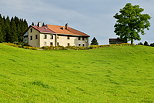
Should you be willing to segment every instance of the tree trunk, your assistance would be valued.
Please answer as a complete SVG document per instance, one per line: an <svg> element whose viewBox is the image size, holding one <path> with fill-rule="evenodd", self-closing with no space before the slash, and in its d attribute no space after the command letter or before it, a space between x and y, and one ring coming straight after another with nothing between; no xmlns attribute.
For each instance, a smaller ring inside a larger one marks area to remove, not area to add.
<svg viewBox="0 0 154 103"><path fill-rule="evenodd" d="M133 39L131 37L131 44L133 44Z"/></svg>

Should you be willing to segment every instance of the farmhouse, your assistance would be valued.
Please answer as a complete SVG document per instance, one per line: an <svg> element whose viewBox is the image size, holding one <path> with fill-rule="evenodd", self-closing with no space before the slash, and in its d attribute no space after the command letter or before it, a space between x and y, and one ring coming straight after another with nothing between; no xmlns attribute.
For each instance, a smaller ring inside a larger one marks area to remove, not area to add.
<svg viewBox="0 0 154 103"><path fill-rule="evenodd" d="M52 46L65 46L63 47L70 46L87 46L89 45L89 41L88 40L90 36L82 32L77 30L70 27L69 28L67 23L65 26L52 25L48 25L48 24L44 26L41 25L41 23L39 23L38 26L34 26L30 25L28 29L24 35L23 41L29 45L35 47Z"/></svg>

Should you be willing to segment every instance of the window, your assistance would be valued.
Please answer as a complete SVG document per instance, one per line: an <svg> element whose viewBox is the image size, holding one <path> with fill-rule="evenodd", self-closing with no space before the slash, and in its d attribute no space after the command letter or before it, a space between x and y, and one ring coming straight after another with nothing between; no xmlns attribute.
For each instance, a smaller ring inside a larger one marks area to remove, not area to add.
<svg viewBox="0 0 154 103"><path fill-rule="evenodd" d="M31 34L32 32L32 27L30 30Z"/></svg>
<svg viewBox="0 0 154 103"><path fill-rule="evenodd" d="M68 43L67 46L70 46L70 43Z"/></svg>
<svg viewBox="0 0 154 103"><path fill-rule="evenodd" d="M70 36L67 36L67 39L70 39Z"/></svg>
<svg viewBox="0 0 154 103"><path fill-rule="evenodd" d="M50 46L53 46L53 42L50 42Z"/></svg>
<svg viewBox="0 0 154 103"><path fill-rule="evenodd" d="M50 39L53 39L53 35L50 35Z"/></svg>
<svg viewBox="0 0 154 103"><path fill-rule="evenodd" d="M78 37L78 41L79 40L82 38Z"/></svg>
<svg viewBox="0 0 154 103"><path fill-rule="evenodd" d="M48 45L47 44L47 42L44 42L44 46Z"/></svg>
<svg viewBox="0 0 154 103"><path fill-rule="evenodd" d="M36 34L36 39L38 39L38 36Z"/></svg>
<svg viewBox="0 0 154 103"><path fill-rule="evenodd" d="M81 44L78 45L81 46Z"/></svg>
<svg viewBox="0 0 154 103"><path fill-rule="evenodd" d="M85 44L82 45L85 46Z"/></svg>
<svg viewBox="0 0 154 103"><path fill-rule="evenodd" d="M47 39L47 35L44 35L44 39Z"/></svg>
<svg viewBox="0 0 154 103"><path fill-rule="evenodd" d="M83 38L82 36L82 40L85 40L84 36Z"/></svg>
<svg viewBox="0 0 154 103"><path fill-rule="evenodd" d="M59 42L57 42L57 46L59 46Z"/></svg>
<svg viewBox="0 0 154 103"><path fill-rule="evenodd" d="M32 36L30 36L30 40L32 40Z"/></svg>

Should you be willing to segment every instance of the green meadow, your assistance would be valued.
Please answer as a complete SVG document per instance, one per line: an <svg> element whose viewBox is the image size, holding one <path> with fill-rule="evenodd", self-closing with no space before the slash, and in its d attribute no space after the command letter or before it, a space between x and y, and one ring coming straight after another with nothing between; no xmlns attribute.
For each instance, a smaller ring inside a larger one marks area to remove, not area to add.
<svg viewBox="0 0 154 103"><path fill-rule="evenodd" d="M31 50L9 46L8 45L0 44L0 103L154 103L154 48L145 46L117 46L86 50L53 50L49 51L45 50Z"/></svg>

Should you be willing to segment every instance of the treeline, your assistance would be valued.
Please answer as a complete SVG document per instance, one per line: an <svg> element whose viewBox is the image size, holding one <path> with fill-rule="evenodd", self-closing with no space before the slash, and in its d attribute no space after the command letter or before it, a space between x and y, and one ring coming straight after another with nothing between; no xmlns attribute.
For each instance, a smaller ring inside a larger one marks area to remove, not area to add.
<svg viewBox="0 0 154 103"><path fill-rule="evenodd" d="M154 43L149 44L146 40L144 43L140 42L137 44L140 45L150 46L154 47Z"/></svg>
<svg viewBox="0 0 154 103"><path fill-rule="evenodd" d="M14 42L22 42L23 40L23 35L24 31L28 28L28 24L26 20L25 19L21 19L15 16L15 17L10 18L7 16L8 17L3 16L3 18L1 14L0 15L0 42L9 42L13 43Z"/></svg>

